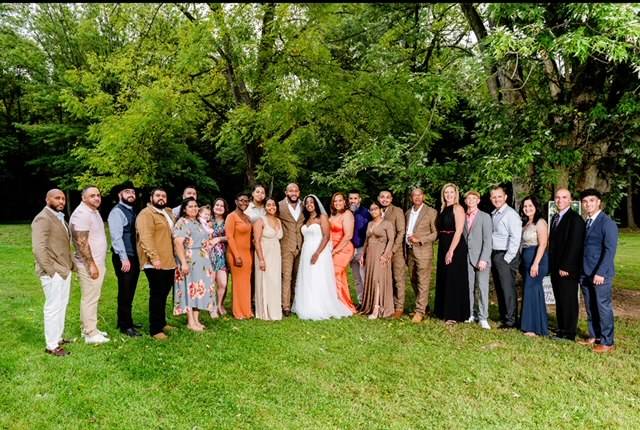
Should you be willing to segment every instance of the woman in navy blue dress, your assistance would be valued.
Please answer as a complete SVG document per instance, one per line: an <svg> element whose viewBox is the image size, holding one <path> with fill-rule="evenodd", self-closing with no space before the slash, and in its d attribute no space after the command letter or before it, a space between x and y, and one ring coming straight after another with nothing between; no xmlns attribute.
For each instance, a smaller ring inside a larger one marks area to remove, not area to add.
<svg viewBox="0 0 640 430"><path fill-rule="evenodd" d="M548 336L548 319L542 282L549 270L547 253L548 233L547 223L543 218L538 200L531 196L524 199L520 210L520 214L523 220L523 226L521 246L522 247L521 272L524 282L524 291L520 327L526 336Z"/></svg>

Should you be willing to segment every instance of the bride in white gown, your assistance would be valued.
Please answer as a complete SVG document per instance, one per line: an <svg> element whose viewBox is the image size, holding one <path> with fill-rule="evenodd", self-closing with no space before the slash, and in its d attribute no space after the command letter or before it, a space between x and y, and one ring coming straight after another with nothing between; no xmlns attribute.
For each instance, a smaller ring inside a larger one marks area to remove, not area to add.
<svg viewBox="0 0 640 430"><path fill-rule="evenodd" d="M318 320L351 316L352 312L338 298L333 262L331 255L330 228L326 212L316 195L311 194L303 199L303 210L305 222L301 230L304 239L299 259L299 267L297 273L294 301L292 311L297 314L300 319Z"/></svg>

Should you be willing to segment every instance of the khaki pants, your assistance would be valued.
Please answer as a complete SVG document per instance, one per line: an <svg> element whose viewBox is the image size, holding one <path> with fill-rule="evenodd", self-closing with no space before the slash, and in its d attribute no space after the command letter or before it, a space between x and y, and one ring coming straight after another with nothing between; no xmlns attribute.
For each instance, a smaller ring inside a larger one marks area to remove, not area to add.
<svg viewBox="0 0 640 430"><path fill-rule="evenodd" d="M282 284L281 288L282 294L282 309L288 312L291 308L296 279L299 256L299 250L294 251L282 250L281 254L282 260Z"/></svg>
<svg viewBox="0 0 640 430"><path fill-rule="evenodd" d="M394 307L396 311L404 310L405 296L405 275L406 265L402 249L400 249L392 255L392 271L394 283L393 293L394 297Z"/></svg>
<svg viewBox="0 0 640 430"><path fill-rule="evenodd" d="M78 264L78 274L81 292L80 309L80 313L81 331L87 336L94 336L97 332L98 303L100 298L102 286L106 271L105 266L98 266L99 274L98 279L91 279L88 269L83 264Z"/></svg>
<svg viewBox="0 0 640 430"><path fill-rule="evenodd" d="M411 247L408 251L408 263L411 281L416 301L415 313L424 315L429 304L429 293L431 277L433 256L433 252L431 246L427 249L421 250L416 254L415 249Z"/></svg>

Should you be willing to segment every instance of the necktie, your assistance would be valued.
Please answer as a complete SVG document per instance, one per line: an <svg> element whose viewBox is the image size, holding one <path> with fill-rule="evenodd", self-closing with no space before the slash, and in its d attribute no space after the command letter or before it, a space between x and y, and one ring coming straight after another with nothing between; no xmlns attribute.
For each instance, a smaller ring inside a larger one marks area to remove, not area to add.
<svg viewBox="0 0 640 430"><path fill-rule="evenodd" d="M555 213L552 219L552 229L554 229L556 228L559 221L560 216L559 213Z"/></svg>
<svg viewBox="0 0 640 430"><path fill-rule="evenodd" d="M591 225L593 220L591 219L593 218L588 218L586 225L586 227L587 231L589 229Z"/></svg>

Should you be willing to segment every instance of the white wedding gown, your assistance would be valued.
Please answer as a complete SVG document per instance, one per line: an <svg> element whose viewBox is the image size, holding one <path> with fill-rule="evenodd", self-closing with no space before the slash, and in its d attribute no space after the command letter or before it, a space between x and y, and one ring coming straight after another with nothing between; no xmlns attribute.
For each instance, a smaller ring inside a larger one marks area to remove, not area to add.
<svg viewBox="0 0 640 430"><path fill-rule="evenodd" d="M292 308L292 312L296 313L300 319L321 320L334 317L339 318L353 315L352 313L338 298L334 269L331 254L331 243L327 244L314 265L311 264L311 258L322 240L322 232L319 224L312 224L309 226L303 225L301 230L304 240L300 255L296 281L294 301Z"/></svg>

